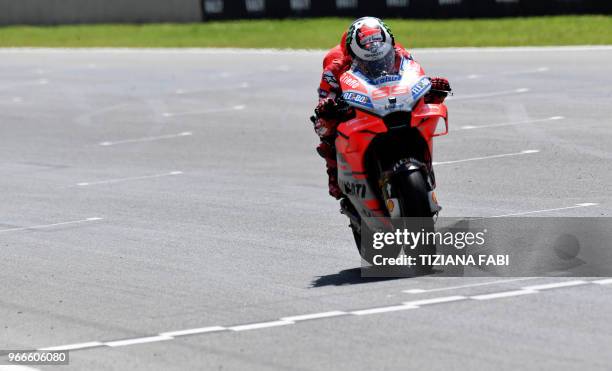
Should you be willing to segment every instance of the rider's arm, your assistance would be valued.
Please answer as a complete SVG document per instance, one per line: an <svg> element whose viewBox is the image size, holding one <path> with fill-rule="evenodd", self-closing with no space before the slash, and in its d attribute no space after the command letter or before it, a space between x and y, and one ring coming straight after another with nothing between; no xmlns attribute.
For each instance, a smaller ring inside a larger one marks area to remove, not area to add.
<svg viewBox="0 0 612 371"><path fill-rule="evenodd" d="M318 91L320 99L329 98L334 98L340 94L340 86L339 81L341 74L347 70L350 65L350 59L345 57L340 57L332 60L324 67Z"/></svg>
<svg viewBox="0 0 612 371"><path fill-rule="evenodd" d="M319 102L315 110L315 115L313 122L317 133L321 138L334 137L336 132L336 127L342 119L342 112L347 113L340 109L336 100L342 93L339 81L340 77L350 66L351 62L350 58L344 57L341 58L336 58L325 66L318 91L319 95Z"/></svg>

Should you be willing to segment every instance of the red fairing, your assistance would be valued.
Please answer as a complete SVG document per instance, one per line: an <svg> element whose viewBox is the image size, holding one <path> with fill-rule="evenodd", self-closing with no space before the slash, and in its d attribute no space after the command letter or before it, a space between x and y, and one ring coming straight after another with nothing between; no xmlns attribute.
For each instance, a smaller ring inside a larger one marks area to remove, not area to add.
<svg viewBox="0 0 612 371"><path fill-rule="evenodd" d="M341 165L339 171L346 173L350 173L352 178L356 180L367 180L364 157L368 147L377 134L386 132L387 129L381 120L365 112L357 110L356 117L348 122L340 124L338 128L338 134L336 140L336 148L338 155L342 157L347 165ZM368 209L371 216L383 216L384 214L382 206L377 198L362 200L362 206Z"/></svg>
<svg viewBox="0 0 612 371"><path fill-rule="evenodd" d="M355 173L360 173L365 171L364 166L364 159L365 151L368 147L371 141L377 134L386 132L387 128L381 120L370 114L357 109L355 118L345 123L339 125L336 143L336 150L343 155L350 168L340 169L346 171L351 171ZM355 177L365 178L365 174L354 174Z"/></svg>
<svg viewBox="0 0 612 371"><path fill-rule="evenodd" d="M364 172L364 154L372 139L378 134L387 132L387 129L381 118L361 110L357 110L355 118L343 123L338 126L338 136L336 140L336 149L338 153L342 154L349 166L351 171L356 172ZM438 120L441 119L446 122L448 118L447 107L443 104L426 104L422 100L417 103L412 112L411 126L418 129L427 143L431 154L433 154L433 137L446 134L446 132L435 134ZM350 170L348 168L340 170Z"/></svg>
<svg viewBox="0 0 612 371"><path fill-rule="evenodd" d="M355 181L361 181L369 179L365 167L365 154L373 139L378 135L388 131L381 118L357 109L356 117L339 125L337 130L336 147L338 158L344 160L339 163L339 171ZM446 105L440 104L425 104L422 99L415 108L412 114L411 126L417 128L427 143L431 154L433 154L432 137L447 133L435 134L438 119L443 119L448 129ZM357 204L366 209L368 214L372 216L384 216L384 207L377 198L368 198L370 199L354 200Z"/></svg>
<svg viewBox="0 0 612 371"><path fill-rule="evenodd" d="M399 97L409 95L418 90L419 86L418 82L425 77L424 71L418 63L409 59L403 68L403 76L411 76L415 83L410 85L402 84L390 84L379 86L364 86L365 82L350 71L343 73L339 80L341 90L350 92L370 99L357 101L364 106L356 106L354 118L339 124L337 128L336 147L339 170L339 177L341 184L376 184L376 179L368 179L365 156L372 143L373 139L388 132L387 126L379 114L370 110L366 104L372 106L370 102L379 102L390 97ZM416 128L427 144L429 154L433 155L433 137L446 134L448 130L448 114L446 106L442 102L435 104L427 104L422 94L410 111L410 127ZM346 194L354 205L366 215L377 216L383 215L385 208L373 192L363 192L362 196L358 197L348 189Z"/></svg>
<svg viewBox="0 0 612 371"><path fill-rule="evenodd" d="M433 157L433 137L441 135L445 135L448 131L441 133L435 134L438 120L441 119L445 121L446 129L448 126L447 122L448 118L447 106L443 104L426 104L422 99L414 108L412 112L412 116L411 127L417 127L427 142L430 153Z"/></svg>

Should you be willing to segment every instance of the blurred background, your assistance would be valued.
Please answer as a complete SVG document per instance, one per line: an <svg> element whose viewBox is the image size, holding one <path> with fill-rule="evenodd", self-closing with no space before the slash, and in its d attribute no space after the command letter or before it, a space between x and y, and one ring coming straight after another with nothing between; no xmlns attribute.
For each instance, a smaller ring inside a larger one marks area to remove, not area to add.
<svg viewBox="0 0 612 371"><path fill-rule="evenodd" d="M525 16L572 14L610 14L612 7L612 1L604 0L0 0L0 25L27 24L37 25L83 23L197 22L211 20L257 18L316 17L338 16L355 17L365 14L383 17L404 18L469 18Z"/></svg>

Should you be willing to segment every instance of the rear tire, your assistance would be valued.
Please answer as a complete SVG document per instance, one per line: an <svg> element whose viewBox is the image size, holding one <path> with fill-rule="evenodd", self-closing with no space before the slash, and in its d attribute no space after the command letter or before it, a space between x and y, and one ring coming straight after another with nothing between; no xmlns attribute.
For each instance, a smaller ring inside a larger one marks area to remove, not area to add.
<svg viewBox="0 0 612 371"><path fill-rule="evenodd" d="M396 258L399 254L401 250L401 247L393 248L395 247L388 246L381 250L376 250L372 248L371 240L366 241L366 244L362 247L361 240L362 242L362 236L372 237L373 233L365 222L361 222L362 226L357 228L354 224L350 225L356 245L358 251L362 259L372 266L375 266L373 262L375 256L379 255L385 258Z"/></svg>
<svg viewBox="0 0 612 371"><path fill-rule="evenodd" d="M420 226L425 232L434 231L434 223L429 201L429 193L426 178L421 171L414 171L410 172L397 173L392 181L400 203L401 215L403 217L419 218ZM397 258L401 251L401 246L394 248L388 246L382 250L375 250L371 248L370 241L366 241L365 249L361 247L362 236L372 236L372 232L365 223L361 222L362 226L358 226L351 222L350 226L358 250L362 259L373 266L373 256L378 255L389 258ZM430 246L419 246L414 250L405 251L405 254L409 256L422 254L427 255L432 255L436 253L436 245ZM431 272L431 266L417 266L411 275L415 275L427 274Z"/></svg>

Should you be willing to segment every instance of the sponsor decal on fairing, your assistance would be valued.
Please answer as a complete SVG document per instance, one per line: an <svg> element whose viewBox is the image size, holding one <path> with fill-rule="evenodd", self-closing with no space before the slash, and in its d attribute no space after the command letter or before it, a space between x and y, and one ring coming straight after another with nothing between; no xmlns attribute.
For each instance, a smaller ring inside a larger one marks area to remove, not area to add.
<svg viewBox="0 0 612 371"><path fill-rule="evenodd" d="M343 92L342 97L345 101L370 108L373 108L373 106L370 98L366 95L353 92Z"/></svg>
<svg viewBox="0 0 612 371"><path fill-rule="evenodd" d="M421 98L429 89L431 85L431 83L430 79L426 77L422 77L411 89L413 100L417 100Z"/></svg>

